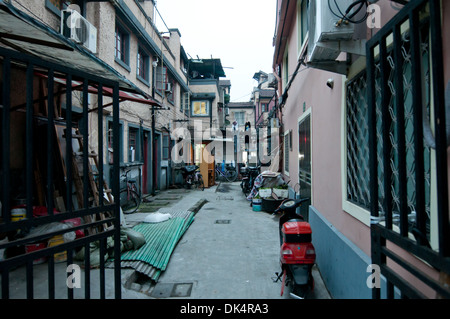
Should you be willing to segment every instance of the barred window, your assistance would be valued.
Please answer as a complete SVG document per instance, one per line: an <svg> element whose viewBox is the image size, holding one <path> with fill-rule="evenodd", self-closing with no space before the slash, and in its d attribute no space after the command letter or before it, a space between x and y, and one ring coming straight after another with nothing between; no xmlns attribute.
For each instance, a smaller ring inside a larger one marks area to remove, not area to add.
<svg viewBox="0 0 450 319"><path fill-rule="evenodd" d="M369 210L370 205L369 198L369 151L368 112L366 75L365 71L355 77L352 81L347 84L347 102L347 116L346 120L347 132L347 200Z"/></svg>
<svg viewBox="0 0 450 319"><path fill-rule="evenodd" d="M289 174L289 160L290 142L290 136L288 131L284 136L284 169L285 173Z"/></svg>
<svg viewBox="0 0 450 319"><path fill-rule="evenodd" d="M386 192L390 191L392 199L392 209L394 216L400 212L399 182L399 157L398 142L400 134L404 135L406 149L404 154L406 161L406 198L408 209L408 214L414 214L416 209L416 175L414 140L415 133L412 94L412 64L410 42L406 34L401 42L401 51L404 59L402 68L403 92L396 92L396 80L393 53L390 49L387 53L385 74L388 95L389 99L388 108L390 118L389 137L391 153L389 158L384 158L383 149L383 124L381 106L382 77L379 59L374 65L376 121L377 159L378 207L380 213L384 216L384 208ZM347 83L346 91L347 167L347 200L365 209L370 210L369 140L368 108L366 74L364 70ZM424 77L422 85L425 109L424 116L429 116L431 112L430 93L430 63L428 37L428 32L423 32L421 64ZM424 175L425 203L426 214L430 217L431 186L433 182L431 178L430 147L424 143L423 155L424 161ZM392 172L390 189L385 189L384 180L384 162L389 162ZM405 128L404 132L399 132L396 125L399 107L403 108ZM395 94L403 94L404 104L400 106L396 105ZM427 228L429 228L429 219L427 219ZM429 229L427 229L427 236L429 236Z"/></svg>

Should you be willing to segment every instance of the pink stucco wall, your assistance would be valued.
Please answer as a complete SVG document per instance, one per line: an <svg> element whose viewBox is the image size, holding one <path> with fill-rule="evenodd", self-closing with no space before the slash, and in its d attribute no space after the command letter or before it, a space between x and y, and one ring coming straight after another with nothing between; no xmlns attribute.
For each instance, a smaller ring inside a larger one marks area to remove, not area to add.
<svg viewBox="0 0 450 319"><path fill-rule="evenodd" d="M305 111L311 110L312 162L312 205L331 223L342 233L363 250L366 254L370 255L370 233L367 226L342 210L342 178L341 174L342 128L342 87L344 79L341 75L302 66L291 86L286 104L283 109L283 119L284 131L293 130L293 142L292 149L289 153L289 176L285 177L291 181L291 186L298 182L298 121L303 113L303 107L305 103ZM297 63L297 31L296 24L292 22L288 42L290 75L295 70ZM331 77L334 81L333 89L329 88L326 83Z"/></svg>
<svg viewBox="0 0 450 319"><path fill-rule="evenodd" d="M344 104L342 100L343 88L346 78L338 74L314 69L306 69L302 66L290 88L283 112L282 124L285 132L292 129L293 135L293 142L292 149L289 153L289 175L285 178L292 181L291 186L298 182L298 121L303 113L303 106L311 112L312 166L312 205L340 232L369 256L371 255L370 227L343 210L343 183L342 168L345 149L343 133L345 124L342 120ZM450 79L450 38L446 33L450 28L450 1L442 1L444 63L443 67L446 89ZM297 30L294 16L288 30L284 30L283 35L287 37L289 60L289 76L293 73L297 65L298 52L297 47ZM378 1L382 11L382 25L389 21L398 11L401 7L387 0ZM417 261L403 250L394 249L401 255L411 262L416 263ZM334 79L334 89L327 87L326 83L329 78ZM368 30L366 34L369 39L378 30ZM428 295L434 297L433 292L424 288L423 292ZM448 148L448 164L450 177L450 148ZM425 272L430 270L424 265L417 263ZM275 61L274 70L281 63L281 59ZM435 277L439 274L431 271L430 275ZM284 87L278 91L280 96L284 91ZM284 56L283 47L279 56ZM413 278L406 277L413 282Z"/></svg>
<svg viewBox="0 0 450 319"><path fill-rule="evenodd" d="M370 236L369 227L343 210L342 205L342 152L344 148L342 140L342 87L345 78L338 74L314 69L306 69L302 66L288 93L288 98L283 109L283 123L285 131L293 130L293 142L292 149L289 153L289 176L285 177L292 181L291 186L298 182L298 120L303 112L303 103L311 112L312 160L312 205L331 223L342 233L366 253L370 256ZM450 38L445 36L445 30L449 29L450 6L449 2L443 1L443 34L445 83L450 82ZM291 75L296 68L298 55L297 46L297 30L294 16L289 29L284 32L288 34L289 74ZM382 26L391 19L400 9L399 5L384 0L379 2L382 12ZM326 86L326 81L330 78L335 81L333 90ZM374 29L367 32L369 38L378 31ZM450 166L450 147L449 149L449 168Z"/></svg>

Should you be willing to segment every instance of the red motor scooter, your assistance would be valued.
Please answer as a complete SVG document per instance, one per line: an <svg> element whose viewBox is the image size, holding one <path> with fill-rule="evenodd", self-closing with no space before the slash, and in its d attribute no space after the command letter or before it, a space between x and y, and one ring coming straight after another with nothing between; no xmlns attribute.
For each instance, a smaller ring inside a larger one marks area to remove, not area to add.
<svg viewBox="0 0 450 319"><path fill-rule="evenodd" d="M295 298L304 299L310 291L314 290L314 280L312 274L312 269L316 258L315 249L312 243L312 231L309 223L304 221L303 216L296 214L296 209L303 203L310 198L304 198L302 199L288 199L282 202L280 206L275 210L273 214L282 213L279 220L280 240L281 247L280 252L280 260L282 271L281 273L276 273L277 277L274 281L282 280L281 295L284 295L284 286L289 286L290 290L290 295Z"/></svg>

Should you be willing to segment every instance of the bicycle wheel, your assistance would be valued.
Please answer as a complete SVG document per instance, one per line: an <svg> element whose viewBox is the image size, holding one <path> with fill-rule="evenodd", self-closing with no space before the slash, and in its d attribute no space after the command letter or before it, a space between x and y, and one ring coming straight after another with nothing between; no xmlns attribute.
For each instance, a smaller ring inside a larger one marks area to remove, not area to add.
<svg viewBox="0 0 450 319"><path fill-rule="evenodd" d="M230 182L234 182L237 178L237 172L234 170L230 170L225 173L225 178Z"/></svg>
<svg viewBox="0 0 450 319"><path fill-rule="evenodd" d="M197 187L200 188L201 188L202 191L204 191L204 182L202 176L199 176Z"/></svg>
<svg viewBox="0 0 450 319"><path fill-rule="evenodd" d="M120 205L124 214L130 214L135 212L138 208L140 204L140 198L139 194L135 191L130 189L129 194L127 189L123 189L120 193Z"/></svg>

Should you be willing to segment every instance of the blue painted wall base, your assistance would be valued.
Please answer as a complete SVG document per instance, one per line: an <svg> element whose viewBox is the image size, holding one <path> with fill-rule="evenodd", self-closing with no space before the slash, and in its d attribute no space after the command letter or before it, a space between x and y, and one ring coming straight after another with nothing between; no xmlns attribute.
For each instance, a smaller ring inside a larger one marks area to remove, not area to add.
<svg viewBox="0 0 450 319"><path fill-rule="evenodd" d="M312 239L316 250L316 262L326 286L334 299L372 299L372 290L367 287L367 280L372 272L367 272L367 268L371 263L371 258L367 255L333 226L324 216L317 211L315 207L310 206L309 211L309 220L313 233ZM385 292L385 280L381 275L381 297L384 298Z"/></svg>

